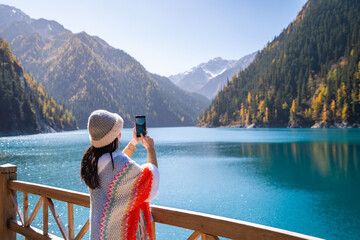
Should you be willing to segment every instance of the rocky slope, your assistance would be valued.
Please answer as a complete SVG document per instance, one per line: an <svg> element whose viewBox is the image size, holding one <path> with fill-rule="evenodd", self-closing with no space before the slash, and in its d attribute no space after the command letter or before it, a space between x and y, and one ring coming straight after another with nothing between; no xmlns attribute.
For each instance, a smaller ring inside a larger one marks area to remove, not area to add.
<svg viewBox="0 0 360 240"><path fill-rule="evenodd" d="M2 22L0 26L0 36L8 40L13 51L25 68L33 74L38 81L42 83L49 93L59 102L69 107L78 121L79 127L85 128L88 117L93 110L101 108L120 113L125 121L125 126L133 126L134 115L147 115L148 126L181 126L194 125L200 112L208 106L209 101L203 97L187 93L170 83L158 80L137 61L125 52L114 48L98 37L89 35L84 32L74 34L56 22L43 19L32 19L18 9L4 5L0 5L0 14ZM168 89L164 86L169 86L177 97L175 102L168 93ZM189 100L195 104L185 103Z"/></svg>

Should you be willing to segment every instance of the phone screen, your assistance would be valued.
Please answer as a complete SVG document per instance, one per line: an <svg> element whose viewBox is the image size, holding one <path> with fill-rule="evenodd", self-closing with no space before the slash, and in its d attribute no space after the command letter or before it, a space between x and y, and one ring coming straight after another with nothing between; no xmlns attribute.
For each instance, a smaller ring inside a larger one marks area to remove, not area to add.
<svg viewBox="0 0 360 240"><path fill-rule="evenodd" d="M144 137L146 134L146 120L145 116L136 116L135 119L136 127L136 131L137 137L138 137L142 136L139 134L142 133Z"/></svg>

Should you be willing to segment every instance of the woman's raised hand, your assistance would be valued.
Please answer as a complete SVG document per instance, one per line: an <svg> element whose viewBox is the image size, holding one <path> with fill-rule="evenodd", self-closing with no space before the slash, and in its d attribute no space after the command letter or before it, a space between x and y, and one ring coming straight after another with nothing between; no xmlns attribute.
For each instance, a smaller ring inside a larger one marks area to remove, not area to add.
<svg viewBox="0 0 360 240"><path fill-rule="evenodd" d="M147 149L155 148L154 147L154 142L152 138L146 135L147 136L143 136L141 132L141 141L143 146Z"/></svg>
<svg viewBox="0 0 360 240"><path fill-rule="evenodd" d="M136 131L136 127L134 127L133 130L133 134L132 138L131 143L135 146L142 140L141 137L137 137ZM146 129L146 133L147 135L147 131Z"/></svg>

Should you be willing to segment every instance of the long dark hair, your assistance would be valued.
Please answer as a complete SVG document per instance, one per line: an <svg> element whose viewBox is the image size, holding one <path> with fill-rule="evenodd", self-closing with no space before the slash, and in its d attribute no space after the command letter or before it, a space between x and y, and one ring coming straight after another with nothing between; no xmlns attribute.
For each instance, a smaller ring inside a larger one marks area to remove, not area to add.
<svg viewBox="0 0 360 240"><path fill-rule="evenodd" d="M99 185L99 178L97 170L98 170L98 161L101 156L106 153L110 153L112 164L113 169L114 167L114 163L113 159L112 152L116 151L118 147L118 138L116 138L113 142L108 145L105 146L100 148L95 148L95 147L91 145L85 152L82 158L81 165L80 175L81 177L89 188L94 189L98 187Z"/></svg>

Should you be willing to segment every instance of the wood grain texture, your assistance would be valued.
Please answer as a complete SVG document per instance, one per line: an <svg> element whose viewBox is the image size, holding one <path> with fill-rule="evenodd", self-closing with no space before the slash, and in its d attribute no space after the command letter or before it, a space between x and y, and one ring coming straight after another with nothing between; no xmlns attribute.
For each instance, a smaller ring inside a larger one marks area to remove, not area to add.
<svg viewBox="0 0 360 240"><path fill-rule="evenodd" d="M60 217L60 215L55 207L54 203L53 203L52 199L47 198L48 205L59 228L62 235L63 235L64 239L68 239L68 234L64 224L63 223Z"/></svg>
<svg viewBox="0 0 360 240"><path fill-rule="evenodd" d="M17 167L16 165L8 164L4 164L0 166L0 174L16 173L17 173Z"/></svg>
<svg viewBox="0 0 360 240"><path fill-rule="evenodd" d="M12 190L27 192L31 194L39 195L44 197L61 201L66 202L72 203L77 205L86 207L90 208L90 201L89 194L64 189L60 188L52 187L40 184L31 183L22 181L8 181L8 188Z"/></svg>
<svg viewBox="0 0 360 240"><path fill-rule="evenodd" d="M11 231L15 233L15 232L27 237L27 238L31 239L42 240L51 240L49 239L58 240L63 240L63 239L51 234L45 235L43 235L43 233L41 230L34 227L25 227L21 225L21 222L16 221L12 219L8 220L8 227Z"/></svg>
<svg viewBox="0 0 360 240"><path fill-rule="evenodd" d="M28 193L24 192L23 193L23 212L24 220L24 224L25 226L28 221Z"/></svg>
<svg viewBox="0 0 360 240"><path fill-rule="evenodd" d="M16 240L16 234L8 229L7 224L7 219L16 219L16 210L14 205L12 202L12 197L8 190L7 184L8 180L15 180L17 177L17 167L13 165L9 164L5 164L0 166L0 240Z"/></svg>
<svg viewBox="0 0 360 240"><path fill-rule="evenodd" d="M21 209L18 203L17 199L17 195L16 191L11 191L11 190L9 191L11 196L12 196L12 200L17 212L19 217L22 224L23 226L24 224L23 214Z"/></svg>
<svg viewBox="0 0 360 240"><path fill-rule="evenodd" d="M68 204L68 228L69 236L68 234L69 240L73 240L74 238L74 215L73 204L69 203Z"/></svg>
<svg viewBox="0 0 360 240"><path fill-rule="evenodd" d="M199 231L194 231L189 237L187 240L196 240L200 238L201 234Z"/></svg>
<svg viewBox="0 0 360 240"><path fill-rule="evenodd" d="M46 235L48 234L48 202L46 198L43 198L43 234Z"/></svg>
<svg viewBox="0 0 360 240"><path fill-rule="evenodd" d="M155 222L151 222L152 236L153 240L156 240L156 229Z"/></svg>
<svg viewBox="0 0 360 240"><path fill-rule="evenodd" d="M211 235L234 239L253 240L251 239L264 240L274 239L279 240L298 240L302 239L313 240L320 240L318 238L284 230L261 225L233 219L221 217L213 215L189 211L172 208L156 206L151 205L151 209L155 222L171 225L188 229L194 230Z"/></svg>
<svg viewBox="0 0 360 240"><path fill-rule="evenodd" d="M32 222L36 216L36 215L38 212L38 211L40 208L43 202L43 197L40 197L35 207L28 220L25 224L25 228L26 227L30 226Z"/></svg>
<svg viewBox="0 0 360 240"><path fill-rule="evenodd" d="M76 237L75 240L78 240L82 239L82 238L86 233L89 229L89 220L87 220L87 221Z"/></svg>
<svg viewBox="0 0 360 240"><path fill-rule="evenodd" d="M203 234L205 235L202 235L202 240L218 240L220 239L216 236L207 234Z"/></svg>

